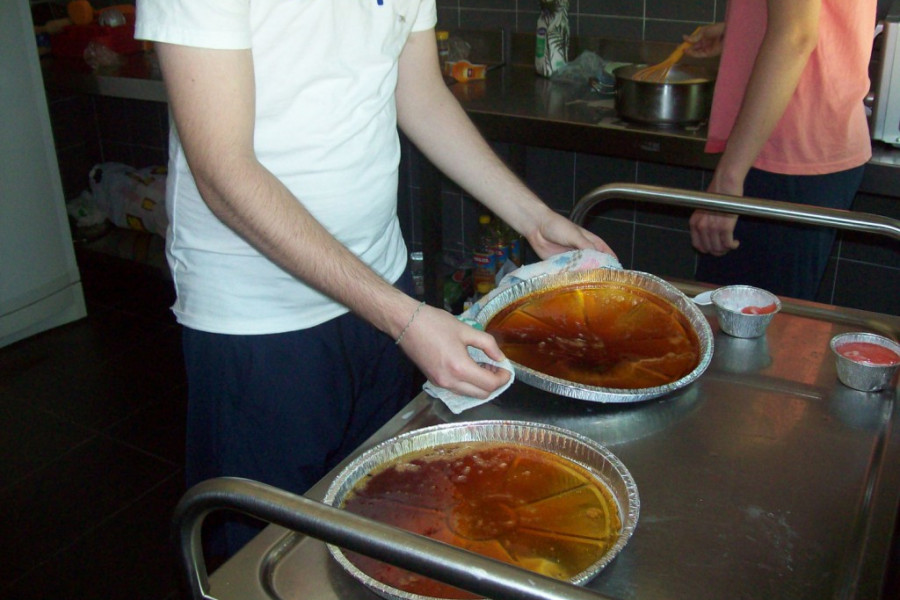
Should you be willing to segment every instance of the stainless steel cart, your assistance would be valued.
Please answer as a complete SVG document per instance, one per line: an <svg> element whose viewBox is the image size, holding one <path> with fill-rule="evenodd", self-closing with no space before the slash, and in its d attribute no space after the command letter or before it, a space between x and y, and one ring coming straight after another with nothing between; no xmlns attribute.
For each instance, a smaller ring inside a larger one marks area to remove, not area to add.
<svg viewBox="0 0 900 600"><path fill-rule="evenodd" d="M632 539L619 556L584 589L601 597L654 599L787 598L878 598L882 589L900 501L900 415L897 388L875 393L857 392L838 383L828 341L845 331L872 331L898 340L900 317L787 299L763 338L735 339L720 332L712 312L705 309L716 337L712 365L696 382L666 397L637 404L603 404L560 397L517 382L497 400L457 416L423 392L357 452L399 433L438 423L490 419L541 421L576 431L607 446L630 469L641 495L641 516ZM216 482L183 503L178 522L186 571L200 598L207 583L195 541L198 522L208 510L224 506L257 514L281 525L271 525L209 578L208 596L222 599L367 599L376 597L332 561L321 538L381 554L396 554L409 563L456 573L467 558L344 517L318 504L340 466L301 498L264 489L229 488L229 482ZM822 209L804 210L789 204L646 186L612 185L592 191L577 205L572 218L579 222L594 204L612 197L707 208L872 232L900 239L899 223L882 217ZM532 584L515 569L492 570L490 563L478 578L496 582L494 598L565 598L567 588ZM688 294L698 291L697 284L680 283Z"/></svg>

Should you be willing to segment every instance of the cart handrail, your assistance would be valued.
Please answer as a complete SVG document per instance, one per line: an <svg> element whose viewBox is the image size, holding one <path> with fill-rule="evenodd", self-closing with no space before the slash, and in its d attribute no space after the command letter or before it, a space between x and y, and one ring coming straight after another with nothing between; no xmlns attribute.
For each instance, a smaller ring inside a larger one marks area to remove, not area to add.
<svg viewBox="0 0 900 600"><path fill-rule="evenodd" d="M229 509L288 528L318 539L436 579L485 597L500 600L609 600L608 597L582 587L533 572L382 523L252 480L229 477L220 477L199 483L187 491L176 507L171 531L177 542L184 583L194 600L213 600L202 550L201 531L204 518L213 511Z"/></svg>
<svg viewBox="0 0 900 600"><path fill-rule="evenodd" d="M900 241L900 221L881 215L748 197L744 197L650 185L625 183L611 183L596 188L587 193L577 202L570 214L570 219L581 226L586 215L596 205L606 200L621 199L680 206L808 224L884 235Z"/></svg>

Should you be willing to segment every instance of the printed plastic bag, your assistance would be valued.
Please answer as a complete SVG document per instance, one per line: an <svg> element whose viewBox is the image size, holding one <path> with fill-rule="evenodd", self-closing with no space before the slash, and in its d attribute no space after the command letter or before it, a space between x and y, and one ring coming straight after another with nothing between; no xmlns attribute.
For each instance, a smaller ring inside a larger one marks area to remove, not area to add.
<svg viewBox="0 0 900 600"><path fill-rule="evenodd" d="M569 22L568 18L569 0L540 0L541 12L537 22L535 60L535 68L537 73L548 78L558 69L567 63L569 46Z"/></svg>
<svg viewBox="0 0 900 600"><path fill-rule="evenodd" d="M165 205L166 177L166 166L154 166L138 169L119 163L109 162L95 165L92 169L89 176L91 192L95 203L117 227L153 233L164 237L168 222Z"/></svg>

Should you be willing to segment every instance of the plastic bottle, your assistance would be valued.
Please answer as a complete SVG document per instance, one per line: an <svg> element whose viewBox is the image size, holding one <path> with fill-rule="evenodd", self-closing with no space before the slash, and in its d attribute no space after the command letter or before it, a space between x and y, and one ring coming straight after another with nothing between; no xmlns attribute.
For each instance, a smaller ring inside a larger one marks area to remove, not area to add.
<svg viewBox="0 0 900 600"><path fill-rule="evenodd" d="M412 275L414 286L415 297L424 298L425 289L424 278L424 255L422 251L414 251L409 254L409 263Z"/></svg>
<svg viewBox="0 0 900 600"><path fill-rule="evenodd" d="M491 229L492 231L492 246L494 251L495 259L494 269L495 273L495 281L500 280L496 276L503 268L506 263L510 258L510 247L509 247L507 231L510 227L502 220L496 217L492 219Z"/></svg>
<svg viewBox="0 0 900 600"><path fill-rule="evenodd" d="M452 77L459 82L484 79L486 74L486 65L478 64L474 64L466 60L447 62L447 70L446 74Z"/></svg>
<svg viewBox="0 0 900 600"><path fill-rule="evenodd" d="M498 219L497 224L498 236L505 248L505 259L511 261L517 267L522 266L522 241L521 236L504 221Z"/></svg>
<svg viewBox="0 0 900 600"><path fill-rule="evenodd" d="M496 252L497 242L490 215L480 215L479 220L479 228L475 246L472 257L473 265L473 284L476 290L481 288L482 284L489 284L491 289L496 286L497 259Z"/></svg>
<svg viewBox="0 0 900 600"><path fill-rule="evenodd" d="M449 31L440 30L436 32L437 45L439 61L441 72L445 75L449 74L448 68L449 56Z"/></svg>
<svg viewBox="0 0 900 600"><path fill-rule="evenodd" d="M508 244L509 248L509 257L511 261L517 268L523 265L522 249L522 237L517 232L510 230L511 233Z"/></svg>
<svg viewBox="0 0 900 600"><path fill-rule="evenodd" d="M567 63L569 43L569 23L568 16L569 0L540 0L541 11L537 23L535 57L535 69L538 74L549 78L555 71Z"/></svg>

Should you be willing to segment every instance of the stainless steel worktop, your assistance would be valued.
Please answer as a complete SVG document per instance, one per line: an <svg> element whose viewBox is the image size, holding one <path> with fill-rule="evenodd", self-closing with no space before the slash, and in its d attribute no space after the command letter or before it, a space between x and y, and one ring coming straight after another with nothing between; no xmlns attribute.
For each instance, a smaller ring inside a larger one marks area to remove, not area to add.
<svg viewBox="0 0 900 600"><path fill-rule="evenodd" d="M490 72L485 80L454 83L450 89L485 136L490 140L553 148L561 150L606 155L692 167L715 168L716 157L703 152L706 136L705 124L686 126L663 126L645 125L623 121L615 115L613 93L597 93L586 84L561 84L535 75L532 67L506 66Z"/></svg>
<svg viewBox="0 0 900 600"><path fill-rule="evenodd" d="M594 92L589 86L557 84L535 75L532 68L524 66L506 66L489 73L486 80L457 83L451 86L451 90L484 135L490 140L661 163L678 166L714 169L718 157L704 152L707 130L705 124L681 127L647 125L624 121L616 116L611 95ZM873 142L873 157L867 165L861 190L868 193L895 197L900 195L898 184L900 161L900 150L881 142Z"/></svg>
<svg viewBox="0 0 900 600"><path fill-rule="evenodd" d="M588 86L566 86L537 76L529 66L507 65L490 71L485 80L452 84L451 89L484 135L490 140L691 167L713 169L717 157L703 152L706 130L704 125L685 128L645 126L624 122L615 116L611 97L592 92ZM122 67L94 72L81 60L48 57L42 61L45 84L48 90L65 93L83 93L151 101L166 102L166 93L154 52L128 55ZM894 197L900 195L897 184L900 150L877 141L873 146L873 158L867 167L862 187L864 192Z"/></svg>
<svg viewBox="0 0 900 600"><path fill-rule="evenodd" d="M715 354L710 368L697 382L667 397L635 405L609 405L572 400L517 383L496 400L457 416L423 393L416 398L360 450L404 431L444 422L495 419L545 422L576 431L605 445L622 460L635 478L641 498L641 514L634 536L619 556L586 587L613 598L784 598L817 600L823 598L878 598L883 580L900 494L900 415L897 389L878 393L858 393L838 383L828 344L834 334L852 330L874 330L895 338L900 331L899 318L807 303L787 302L762 339L734 339L720 332L711 311L705 310L714 332ZM222 599L368 599L376 597L332 561L321 541L272 525L211 576L211 597ZM320 501L339 467L308 492L307 497Z"/></svg>

